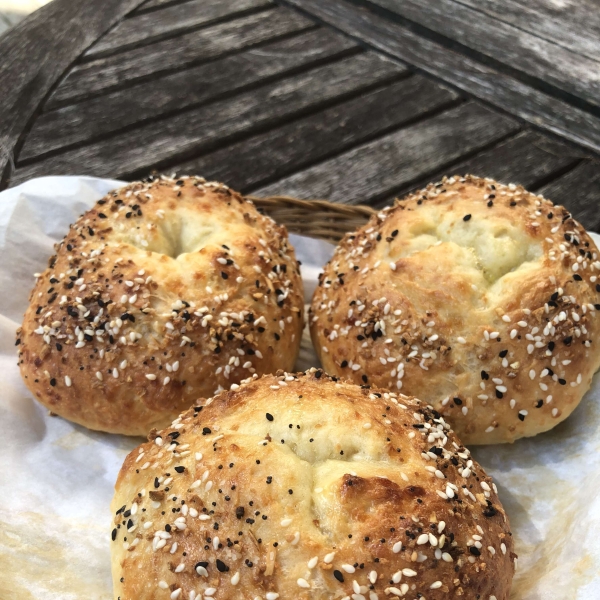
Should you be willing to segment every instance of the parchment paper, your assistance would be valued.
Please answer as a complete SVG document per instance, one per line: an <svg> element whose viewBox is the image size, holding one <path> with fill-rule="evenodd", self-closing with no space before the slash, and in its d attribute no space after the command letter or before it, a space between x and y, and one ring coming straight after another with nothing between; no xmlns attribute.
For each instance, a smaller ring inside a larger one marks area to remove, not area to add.
<svg viewBox="0 0 600 600"><path fill-rule="evenodd" d="M104 194L122 184L117 181L80 177L50 177L33 180L0 195L0 600L42 599L47 600L112 599L109 560L109 507L116 475L125 456L141 440L93 432L50 415L33 398L21 381L16 361L15 334L34 282L33 273L44 269L54 243L63 237L70 223ZM600 600L600 376L595 377L592 388L574 414L551 432L515 444L474 448L475 456L498 483L501 499L511 519L519 561L511 600ZM327 261L333 246L293 235L292 241L302 262L307 299L313 291L319 267ZM317 363L305 334L298 370Z"/></svg>

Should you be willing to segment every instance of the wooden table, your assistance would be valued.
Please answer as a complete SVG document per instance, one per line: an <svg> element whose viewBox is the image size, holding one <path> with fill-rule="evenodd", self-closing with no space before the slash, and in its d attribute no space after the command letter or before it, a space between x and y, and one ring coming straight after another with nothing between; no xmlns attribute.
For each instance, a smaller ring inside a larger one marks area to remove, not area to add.
<svg viewBox="0 0 600 600"><path fill-rule="evenodd" d="M600 161L600 18L591 0L563 10L545 0L290 0L279 2L261 0L55 0L0 38L0 165L3 187L48 174L83 174L126 179L140 178L154 172L192 173L224 181L235 188L259 195L281 194L379 206L408 191L447 174L469 172L523 185L567 206L588 229L599 230Z"/></svg>

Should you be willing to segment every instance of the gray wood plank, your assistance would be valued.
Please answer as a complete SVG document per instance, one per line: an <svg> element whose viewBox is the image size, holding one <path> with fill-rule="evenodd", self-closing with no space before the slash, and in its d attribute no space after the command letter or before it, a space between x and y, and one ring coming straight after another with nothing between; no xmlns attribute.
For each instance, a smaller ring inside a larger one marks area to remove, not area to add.
<svg viewBox="0 0 600 600"><path fill-rule="evenodd" d="M38 10L6 33L0 39L0 151L0 178L7 175L7 168L11 161L15 146L27 124L51 88L75 59L125 14L141 4L141 0L106 0L100 5L83 0L53 0L55 1Z"/></svg>
<svg viewBox="0 0 600 600"><path fill-rule="evenodd" d="M533 35L516 26L506 23L454 0L432 0L425 4L420 0L369 0L374 4L381 6L461 44L542 81L553 85L598 106L600 97L600 62L575 53L556 44Z"/></svg>
<svg viewBox="0 0 600 600"><path fill-rule="evenodd" d="M167 36L172 37L192 28L202 26L226 18L232 18L250 10L254 10L272 6L271 0L197 0L192 0L183 4L177 4L160 10L142 14L128 19L123 20L119 23L84 54L84 58L97 58L112 52L151 43Z"/></svg>
<svg viewBox="0 0 600 600"><path fill-rule="evenodd" d="M41 174L88 174L126 178L148 172L153 168L165 168L170 164L179 163L198 153L243 133L250 133L260 127L270 127L284 120L323 108L325 104L345 100L350 94L358 94L372 86L381 85L398 77L406 70L372 52L365 52L261 87L163 120L150 123L101 141L56 155L17 170L13 179L13 184Z"/></svg>
<svg viewBox="0 0 600 600"><path fill-rule="evenodd" d="M208 178L225 181L233 187L246 193L255 187L280 178L368 139L448 106L459 98L456 94L420 76L413 76L370 92L309 116L222 148L209 154L174 167L178 173L199 173Z"/></svg>
<svg viewBox="0 0 600 600"><path fill-rule="evenodd" d="M19 155L19 161L27 160L71 145L89 142L131 126L221 98L252 85L267 83L270 79L300 68L305 69L326 59L330 60L358 49L355 42L330 29L319 28L254 49L156 79L40 115L28 135Z"/></svg>
<svg viewBox="0 0 600 600"><path fill-rule="evenodd" d="M351 204L371 204L390 195L413 181L437 172L441 166L517 130L519 126L515 121L493 112L474 102L468 102L450 110L362 145L340 155L254 191L255 195L264 196L284 194L304 199L313 198Z"/></svg>
<svg viewBox="0 0 600 600"><path fill-rule="evenodd" d="M182 4L190 0L148 0L142 5L130 14L135 15L145 11L159 8L174 4Z"/></svg>
<svg viewBox="0 0 600 600"><path fill-rule="evenodd" d="M566 206L576 220L589 230L600 232L600 160L585 160L570 172L542 187L538 192L554 202Z"/></svg>
<svg viewBox="0 0 600 600"><path fill-rule="evenodd" d="M140 48L75 66L57 88L44 107L48 110L88 97L129 85L139 80L177 69L181 69L256 45L278 37L303 31L314 26L313 22L294 11L282 8L276 8L196 31Z"/></svg>
<svg viewBox="0 0 600 600"><path fill-rule="evenodd" d="M551 96L534 89L518 80L489 66L469 58L429 39L421 37L405 27L380 17L365 9L343 0L330 0L323 2L316 0L285 0L285 3L298 7L329 24L363 41L389 55L401 60L509 113L596 152L600 152L600 119Z"/></svg>
<svg viewBox="0 0 600 600"><path fill-rule="evenodd" d="M600 13L597 0L558 1L540 0L457 0L461 3L483 12L496 19L523 29L537 36L580 54L596 60L600 60Z"/></svg>
<svg viewBox="0 0 600 600"><path fill-rule="evenodd" d="M531 130L525 130L466 159L448 164L431 176L398 190L396 194L385 198L377 206L383 206L391 203L395 197L401 197L413 191L424 187L431 181L440 181L443 176L471 174L482 177L490 177L505 184L512 183L521 184L527 189L534 191L550 179L578 164L581 158L573 148Z"/></svg>

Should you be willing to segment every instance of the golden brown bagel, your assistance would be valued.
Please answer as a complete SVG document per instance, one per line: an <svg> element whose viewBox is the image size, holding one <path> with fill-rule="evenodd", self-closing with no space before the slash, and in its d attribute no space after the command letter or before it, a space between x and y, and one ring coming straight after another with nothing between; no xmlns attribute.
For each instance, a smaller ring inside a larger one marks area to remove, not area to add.
<svg viewBox="0 0 600 600"><path fill-rule="evenodd" d="M252 203L222 184L184 176L177 180L165 178L131 184L107 195L77 221L57 248L48 268L38 277L18 336L20 369L27 385L38 400L56 414L92 429L143 436L153 427L163 427L201 396L208 396L252 374L273 372L279 368L292 369L299 349L303 320L303 291L298 265L284 228L258 212Z"/></svg>
<svg viewBox="0 0 600 600"><path fill-rule="evenodd" d="M305 374L268 376L245 383L199 404L129 454L119 474L112 506L114 518L111 537L112 567L115 600L281 599L310 600L407 598L508 600L514 569L513 541L493 483L436 412L418 400L333 379L314 369Z"/></svg>
<svg viewBox="0 0 600 600"><path fill-rule="evenodd" d="M469 176L448 178L411 195L373 217L368 224L343 239L326 268L313 298L310 323L313 342L325 369L332 374L412 394L431 403L448 420L465 444L509 442L548 430L564 420L580 402L600 364L599 323L600 291L598 250L590 237L565 209L519 187Z"/></svg>

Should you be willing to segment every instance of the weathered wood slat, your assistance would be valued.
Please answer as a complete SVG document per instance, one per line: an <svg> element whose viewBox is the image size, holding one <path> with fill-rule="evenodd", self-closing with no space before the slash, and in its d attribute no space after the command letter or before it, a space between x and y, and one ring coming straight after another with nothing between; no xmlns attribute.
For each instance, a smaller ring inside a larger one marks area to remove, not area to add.
<svg viewBox="0 0 600 600"><path fill-rule="evenodd" d="M236 189L249 192L252 188L280 178L335 153L341 152L352 146L431 112L448 106L459 98L456 94L420 76L413 76L352 99L317 113L225 147L209 154L175 167L179 173L198 173L208 178L224 181Z"/></svg>
<svg viewBox="0 0 600 600"><path fill-rule="evenodd" d="M162 10L141 14L132 18L123 20L111 31L103 37L84 54L84 58L96 58L106 54L153 42L168 36L173 37L188 29L208 24L215 21L234 17L245 12L272 6L272 2L268 0L192 0L183 4L173 5Z"/></svg>
<svg viewBox="0 0 600 600"><path fill-rule="evenodd" d="M321 198L348 204L372 204L383 198L388 197L397 190L438 171L442 166L517 130L519 126L515 121L493 112L474 102L468 102L450 110L362 145L324 162L254 191L254 195L267 195L285 194L300 198Z"/></svg>
<svg viewBox="0 0 600 600"><path fill-rule="evenodd" d="M250 50L153 80L43 114L36 121L19 155L19 161L27 160L70 145L91 141L139 123L150 120L222 97L249 86L261 83L295 69L308 67L346 54L357 47L355 42L330 29L318 28L296 36L261 46L260 50Z"/></svg>
<svg viewBox="0 0 600 600"><path fill-rule="evenodd" d="M281 8L276 8L185 34L144 47L76 66L60 84L46 104L47 110L78 100L130 84L143 78L147 78L176 69L183 69L195 63L204 62L281 36L299 32L314 26L313 22L294 11Z"/></svg>
<svg viewBox="0 0 600 600"><path fill-rule="evenodd" d="M600 13L596 0L580 0L569 2L560 2L544 0L459 0L464 4L483 12L492 17L526 30L537 36L595 60L600 60Z"/></svg>
<svg viewBox="0 0 600 600"><path fill-rule="evenodd" d="M155 9L169 5L176 4L181 4L191 0L149 0L145 2L134 11L130 14L135 15L145 11Z"/></svg>
<svg viewBox="0 0 600 600"><path fill-rule="evenodd" d="M326 103L345 100L350 94L358 94L372 86L385 84L405 72L403 68L371 52L367 52L316 68L309 72L292 77L159 121L148 124L99 142L65 152L16 170L13 184L41 174L88 174L126 178L147 172L152 168L163 168L171 164L185 160L197 153L242 133L250 133L260 127L268 127L312 110L319 110Z"/></svg>
<svg viewBox="0 0 600 600"><path fill-rule="evenodd" d="M0 39L0 139L0 181L11 161L14 148L27 124L47 93L68 67L83 51L125 14L140 4L142 0L106 0L100 5L84 0L56 0L39 10L3 35Z"/></svg>
<svg viewBox="0 0 600 600"><path fill-rule="evenodd" d="M429 182L441 180L443 176L471 174L483 177L490 177L504 183L513 183L520 184L533 192L541 185L550 179L554 174L558 174L576 165L581 160L573 148L550 139L534 131L526 130L466 159L446 165L432 176L414 183L397 191L395 197L401 197L413 191L426 186ZM390 204L395 199L391 196L383 200L380 205Z"/></svg>
<svg viewBox="0 0 600 600"><path fill-rule="evenodd" d="M534 89L518 80L415 33L397 23L391 22L351 3L343 0L329 0L325 3L318 0L283 0L287 3L302 9L331 25L394 57L414 66L443 80L447 83L529 122L592 150L600 153L600 119L551 96Z"/></svg>
<svg viewBox="0 0 600 600"><path fill-rule="evenodd" d="M369 0L374 4L388 9L433 31L522 72L543 82L551 84L571 94L584 98L592 104L599 105L600 91L600 62L572 52L554 43L535 36L521 28L505 23L453 0L435 0L425 3L420 0Z"/></svg>
<svg viewBox="0 0 600 600"><path fill-rule="evenodd" d="M573 170L538 190L542 194L554 202L565 205L576 219L589 230L600 232L600 162L596 160L585 160Z"/></svg>

